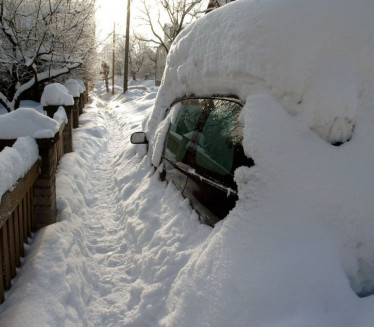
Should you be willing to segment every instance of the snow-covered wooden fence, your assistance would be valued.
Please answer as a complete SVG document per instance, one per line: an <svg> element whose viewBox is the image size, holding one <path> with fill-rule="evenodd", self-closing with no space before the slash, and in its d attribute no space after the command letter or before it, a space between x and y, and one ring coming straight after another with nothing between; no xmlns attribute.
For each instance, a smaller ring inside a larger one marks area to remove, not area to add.
<svg viewBox="0 0 374 327"><path fill-rule="evenodd" d="M42 159L35 162L25 176L17 180L10 189L4 193L0 199L0 304L4 302L4 291L10 289L11 285L11 279L15 277L16 273L16 267L20 267L20 257L24 257L24 244L27 244L31 233L45 226L56 222L57 211L56 200L56 169L63 149L62 136L64 124L62 124L53 137L36 139L35 140L38 155ZM0 153L6 147L13 147L17 139L10 139L6 140L0 140Z"/></svg>
<svg viewBox="0 0 374 327"><path fill-rule="evenodd" d="M37 161L23 178L18 180L13 190L7 192L2 196L0 204L0 252L1 256L0 261L0 303L4 303L4 290L10 289L11 285L11 279L16 276L16 268L21 266L21 262L20 258L24 256L24 244L28 242L28 238L31 237L31 232L35 230L34 201L34 194L33 187L36 180L39 175L39 162Z"/></svg>
<svg viewBox="0 0 374 327"><path fill-rule="evenodd" d="M11 147L15 147L18 138L26 135L16 135L11 131L18 130L22 134L27 125L21 123L29 120L37 129L25 132L33 143L35 155L33 160L23 170L18 167L12 170L20 174L12 174L12 182L0 189L0 304L4 302L4 292L11 288L11 279L16 276L16 268L21 266L21 258L24 254L24 244L28 243L31 233L45 226L56 222L57 211L56 198L56 172L58 163L63 154L73 151L72 134L74 110L79 118L79 111L83 112L85 90L79 89L79 96L74 98L67 93L67 89L60 84L49 85L47 92L43 93L41 102L50 119L32 109L22 108L1 117L0 126L4 135L0 134L0 156L4 148L8 147L8 152L12 151ZM8 156L2 156L2 160L9 158L15 162L30 159L26 154L24 159L13 152ZM11 162L0 165L0 174L3 169L7 177L6 168L12 166ZM28 146L17 146L21 152L28 152ZM14 126L14 121L20 121L21 125ZM30 169L31 163L37 160ZM75 98L77 102L75 106L74 102Z"/></svg>
<svg viewBox="0 0 374 327"><path fill-rule="evenodd" d="M65 86L68 92L68 94L72 96L74 100L73 109L73 127L76 128L79 126L79 115L83 113L84 101L84 97L83 95L86 90L83 81L79 81L74 79L70 79L68 80L67 80L64 86Z"/></svg>

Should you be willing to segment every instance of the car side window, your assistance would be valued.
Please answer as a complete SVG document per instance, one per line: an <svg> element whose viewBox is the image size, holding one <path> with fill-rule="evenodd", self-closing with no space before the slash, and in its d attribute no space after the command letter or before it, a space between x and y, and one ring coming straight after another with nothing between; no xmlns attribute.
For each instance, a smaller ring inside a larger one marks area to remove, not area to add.
<svg viewBox="0 0 374 327"><path fill-rule="evenodd" d="M185 164L192 168L200 175L213 180L231 188L236 190L236 185L233 180L233 175L236 168L244 165L249 166L253 166L253 161L245 156L242 145L242 129L238 117L243 106L236 101L225 98L193 98L181 100L172 107L177 110L176 117L171 124L166 138L164 155L168 160Z"/></svg>
<svg viewBox="0 0 374 327"><path fill-rule="evenodd" d="M199 142L196 155L196 163L197 167L204 169L210 172L216 173L220 175L232 175L232 171L234 158L234 147L241 144L241 138L239 135L238 118L241 108L237 103L220 100L214 100L210 113L205 123Z"/></svg>
<svg viewBox="0 0 374 327"><path fill-rule="evenodd" d="M187 163L186 160L187 160L186 155L188 149L191 145L192 140L194 139L199 119L202 113L204 108L201 102L192 98L191 100L185 100L181 102L181 106L175 123L171 124L169 132L167 137L165 150L165 154L168 159L174 160L179 162L183 162Z"/></svg>

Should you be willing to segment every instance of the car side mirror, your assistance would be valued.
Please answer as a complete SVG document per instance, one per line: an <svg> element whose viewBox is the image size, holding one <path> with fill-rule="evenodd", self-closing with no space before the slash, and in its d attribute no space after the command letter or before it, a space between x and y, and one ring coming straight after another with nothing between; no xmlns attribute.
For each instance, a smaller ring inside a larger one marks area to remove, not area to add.
<svg viewBox="0 0 374 327"><path fill-rule="evenodd" d="M148 141L145 133L143 132L136 132L131 135L130 142L133 144L148 144Z"/></svg>

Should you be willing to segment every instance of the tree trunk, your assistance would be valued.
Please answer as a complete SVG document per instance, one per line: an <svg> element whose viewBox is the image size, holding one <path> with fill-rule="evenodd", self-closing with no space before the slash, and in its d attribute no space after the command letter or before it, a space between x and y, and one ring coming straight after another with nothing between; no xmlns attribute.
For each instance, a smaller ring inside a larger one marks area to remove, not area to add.
<svg viewBox="0 0 374 327"><path fill-rule="evenodd" d="M106 91L109 92L109 84L108 77L105 77L105 81Z"/></svg>

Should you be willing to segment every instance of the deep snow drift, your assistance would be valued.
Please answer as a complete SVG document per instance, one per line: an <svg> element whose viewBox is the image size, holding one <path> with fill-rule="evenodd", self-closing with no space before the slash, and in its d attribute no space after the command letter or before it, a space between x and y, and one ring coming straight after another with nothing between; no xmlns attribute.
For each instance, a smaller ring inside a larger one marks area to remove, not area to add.
<svg viewBox="0 0 374 327"><path fill-rule="evenodd" d="M164 78L156 102L155 109L144 125L150 140L150 156L154 165L159 164L169 118L163 120L166 109L174 99L185 95L234 94L246 102L241 117L245 126L243 144L246 154L254 159L255 167L238 169L235 174L239 190L239 200L234 210L212 232L211 238L193 257L181 272L168 298L168 314L162 322L168 326L187 326L196 325L229 326L233 322L253 326L371 326L373 319L373 297L360 299L355 293L366 296L374 291L374 203L373 199L374 123L374 3L369 0L349 1L270 0L254 1L238 0L211 13L185 29L171 47ZM339 148L331 144L343 143Z"/></svg>

